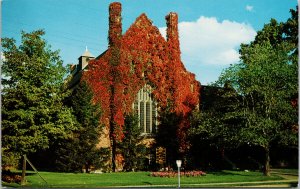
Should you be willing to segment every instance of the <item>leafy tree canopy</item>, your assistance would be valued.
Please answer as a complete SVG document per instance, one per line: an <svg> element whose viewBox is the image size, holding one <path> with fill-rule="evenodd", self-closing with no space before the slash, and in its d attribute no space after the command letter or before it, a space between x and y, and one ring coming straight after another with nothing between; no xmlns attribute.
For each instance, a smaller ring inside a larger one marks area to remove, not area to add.
<svg viewBox="0 0 300 189"><path fill-rule="evenodd" d="M241 117L240 130L236 132L239 138L241 143L247 143L260 146L264 148L266 152L265 174L269 174L268 166L269 162L269 150L271 142L275 141L279 141L284 144L289 144L296 145L298 140L297 135L298 128L297 121L297 109L292 103L298 95L298 58L295 54L298 50L298 45L295 39L297 39L297 25L295 11L291 10L292 16L286 23L279 23L273 19L258 33L254 41L249 44L243 44L240 49L241 59L240 63L233 65L226 69L220 77L218 82L221 86L228 82L236 91L235 95L239 102L236 106L240 106L236 111L229 113Z"/></svg>
<svg viewBox="0 0 300 189"><path fill-rule="evenodd" d="M270 145L277 143L288 145L296 145L298 141L298 114L296 105L298 101L298 18L298 7L297 10L291 10L292 17L283 23L278 23L275 19L271 19L270 23L266 24L262 30L257 32L256 39L249 44L242 44L240 49L241 61L224 70L219 79L215 84L216 89L214 95L217 102L213 102L201 112L193 115L192 135L205 137L214 142L217 146L235 143L235 146L245 144L259 146L265 150L265 162L264 173L269 176L269 164L270 160L269 153Z"/></svg>
<svg viewBox="0 0 300 189"><path fill-rule="evenodd" d="M42 29L28 33L22 32L21 45L17 47L15 39L7 38L2 39L2 45L5 58L1 67L3 75L2 80L2 147L5 152L13 152L16 154L24 154L34 152L39 149L49 148L49 144L59 138L68 138L70 135L70 131L74 129L74 120L70 108L63 105L63 99L69 94L64 88L64 78L66 71L60 58L59 51L52 51L50 46L42 37L45 33Z"/></svg>

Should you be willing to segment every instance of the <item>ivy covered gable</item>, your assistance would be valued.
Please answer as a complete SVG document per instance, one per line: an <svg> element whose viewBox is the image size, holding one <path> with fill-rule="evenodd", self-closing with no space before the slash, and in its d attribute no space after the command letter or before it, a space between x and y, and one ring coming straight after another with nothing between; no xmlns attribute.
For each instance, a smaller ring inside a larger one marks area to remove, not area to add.
<svg viewBox="0 0 300 189"><path fill-rule="evenodd" d="M125 116L133 111L133 105L140 90L145 86L151 86L152 96L157 103L160 111L170 111L182 117L181 123L178 123L178 134L182 139L182 150L184 150L185 133L189 126L187 116L199 105L199 99L200 83L195 79L195 75L186 70L181 60L180 55L178 28L178 17L176 13L171 13L166 16L167 24L167 39L163 38L157 27L155 27L145 14L141 14L125 33L122 34L121 3L112 3L109 8L110 13L109 22L109 45L107 50L95 59L90 61L88 69L83 75L82 79L87 81L92 87L94 94L94 101L99 102L103 111L101 122L105 124L110 131L112 139L121 141L124 136L122 132Z"/></svg>

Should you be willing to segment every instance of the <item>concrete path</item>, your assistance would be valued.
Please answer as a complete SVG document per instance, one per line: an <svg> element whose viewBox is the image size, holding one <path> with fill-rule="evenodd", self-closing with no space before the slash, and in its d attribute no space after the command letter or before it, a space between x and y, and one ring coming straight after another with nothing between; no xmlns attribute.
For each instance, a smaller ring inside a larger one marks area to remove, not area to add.
<svg viewBox="0 0 300 189"><path fill-rule="evenodd" d="M263 181L243 182L235 182L217 183L213 183L193 184L181 184L184 186L180 188L190 188L188 187L195 188L216 187L220 188L221 187L239 187L237 188L246 187L272 187L270 188L279 187L280 188L285 187L283 188L289 187L293 187L289 185L291 184L289 183L298 183L298 179L289 179L287 180L273 180ZM142 185L140 186L121 186L111 187L114 188L173 188L178 186L176 185ZM246 185L244 186L239 186L241 185Z"/></svg>
<svg viewBox="0 0 300 189"><path fill-rule="evenodd" d="M219 187L217 188L224 187L233 187L244 188L242 187L249 188L277 188L299 188L296 186L292 186L291 183L298 183L298 175L284 174L280 174L274 173L277 175L283 178L285 180L274 180L262 181L242 182L236 182L216 183L206 183L200 184L202 183L196 184L181 184L185 187L180 187L183 188L190 188L188 187L194 188L199 187L197 188L214 187ZM119 186L115 188L173 188L178 186L176 185L150 185L146 186L145 185L141 186ZM243 186L240 185L245 185Z"/></svg>

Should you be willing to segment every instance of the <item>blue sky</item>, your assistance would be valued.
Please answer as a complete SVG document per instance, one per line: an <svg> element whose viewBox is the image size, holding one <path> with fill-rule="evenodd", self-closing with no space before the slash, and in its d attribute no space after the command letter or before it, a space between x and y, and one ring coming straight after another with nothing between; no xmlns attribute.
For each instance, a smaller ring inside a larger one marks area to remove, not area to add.
<svg viewBox="0 0 300 189"><path fill-rule="evenodd" d="M158 1L150 0L121 0L122 6L123 32L125 32L140 14L145 13L152 20L154 25L158 27L162 33L165 33L165 16L170 12L177 12L179 16L179 29L181 48L181 57L187 69L196 74L196 78L203 84L207 84L216 80L224 68L239 61L238 56L238 50L240 43L248 43L253 40L257 31L263 28L264 24L268 23L272 17L279 21L286 21L290 16L289 10L296 8L297 0L171 0L162 0ZM100 55L107 47L108 19L108 5L114 1L106 0L2 0L2 37L14 37L19 43L21 30L28 32L38 29L44 29L46 32L45 38L54 50L60 49L60 54L65 64L77 63L77 59L85 50L86 45L93 55Z"/></svg>

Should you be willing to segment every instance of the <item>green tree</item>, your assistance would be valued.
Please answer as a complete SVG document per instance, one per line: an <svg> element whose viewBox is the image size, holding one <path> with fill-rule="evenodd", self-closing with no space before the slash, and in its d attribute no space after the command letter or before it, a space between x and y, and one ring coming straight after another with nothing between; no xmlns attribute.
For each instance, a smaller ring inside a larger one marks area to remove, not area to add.
<svg viewBox="0 0 300 189"><path fill-rule="evenodd" d="M101 157L103 159L101 151L97 146L99 142L100 131L102 127L99 122L101 113L101 109L99 104L94 104L92 100L93 98L93 93L89 86L83 81L73 90L73 92L69 99L69 103L72 108L77 121L77 130L73 132L73 137L65 141L61 141L57 148L56 153L59 158L56 163L57 163L59 169L70 172L71 171L81 171L84 166L87 173L89 171L92 165L95 169L100 168L105 160L101 161Z"/></svg>
<svg viewBox="0 0 300 189"><path fill-rule="evenodd" d="M273 18L270 24L266 24L263 29L257 35L254 41L247 45L242 45L240 50L241 58L241 62L231 66L223 72L218 81L221 86L228 82L236 91L235 96L238 101L237 110L228 114L234 116L239 116L241 119L239 130L235 131L241 143L246 143L259 146L263 148L265 152L264 175L270 175L270 146L272 142L279 141L284 144L296 145L298 141L297 108L293 107L292 102L298 95L298 61L294 54L298 49L293 36L297 36L293 33L286 33L286 31L297 31L297 24L291 24L289 29L282 27L287 25L287 23L278 23Z"/></svg>
<svg viewBox="0 0 300 189"><path fill-rule="evenodd" d="M15 157L20 157L20 155L34 152L39 149L44 149L48 148L50 143L60 138L68 138L71 132L74 128L74 122L71 109L63 105L63 99L68 95L63 86L64 82L64 78L66 71L60 58L59 51L52 51L47 43L42 37L46 33L42 30L38 30L30 33L22 32L21 45L17 47L15 39L6 38L2 39L3 54L5 58L1 66L3 75L2 80L2 144L3 156L14 154Z"/></svg>
<svg viewBox="0 0 300 189"><path fill-rule="evenodd" d="M159 147L164 147L166 150L166 165L163 166L173 166L175 161L176 163L176 159L183 159L182 154L180 154L179 149L179 140L177 136L178 124L182 118L177 115L167 110L165 111L160 112L160 117L159 124L157 127L157 132L155 136L156 146ZM183 165L185 162L184 160Z"/></svg>
<svg viewBox="0 0 300 189"><path fill-rule="evenodd" d="M141 129L138 124L139 122L138 116L133 114L130 114L126 116L125 120L125 124L123 128L123 131L125 135L125 137L122 142L118 144L118 148L119 148L123 156L124 160L124 167L123 167L125 171L134 171L139 169L140 170L144 168L144 162L146 155L146 146L141 141L145 138L140 134L142 134Z"/></svg>
<svg viewBox="0 0 300 189"><path fill-rule="evenodd" d="M212 163L213 159L207 157L207 155L203 157L204 151L208 153L212 151L217 151L218 155L222 160L226 160L226 163L230 163L232 168L236 167L225 155L225 149L228 149L236 147L236 141L235 130L238 125L237 123L240 123L240 118L237 116L233 116L232 114L237 108L238 100L235 96L236 92L232 87L226 84L224 87L212 86L214 85L206 86L202 86L201 95L201 103L200 110L195 110L190 117L191 123L191 127L189 131L189 139L192 145L190 152L194 158L194 164L201 163L202 165L207 164L213 165L217 163L218 168L223 168L225 165L225 161L221 162L213 162Z"/></svg>
<svg viewBox="0 0 300 189"><path fill-rule="evenodd" d="M209 86L203 86L202 95L202 103L200 107L202 109L199 111L194 111L191 117L191 125L190 134L203 135L203 137L210 140L211 144L221 149L226 146L232 145L234 140L234 136L232 132L232 128L235 123L239 121L237 117L227 116L229 114L224 114L224 112L228 113L233 112L236 108L237 99L231 97L236 94L235 90L230 87L229 85L225 85L225 87Z"/></svg>

